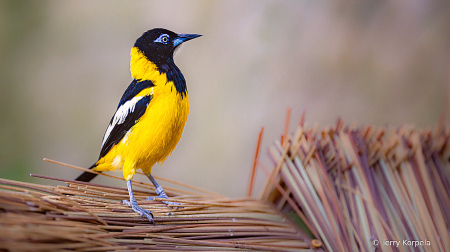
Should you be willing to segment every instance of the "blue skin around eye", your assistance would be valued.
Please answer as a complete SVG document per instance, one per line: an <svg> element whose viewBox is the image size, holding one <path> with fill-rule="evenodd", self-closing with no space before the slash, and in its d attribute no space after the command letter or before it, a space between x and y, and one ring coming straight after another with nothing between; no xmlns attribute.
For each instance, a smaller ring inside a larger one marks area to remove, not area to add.
<svg viewBox="0 0 450 252"><path fill-rule="evenodd" d="M161 35L155 40L153 41L156 42L162 43L164 44L168 44L169 40L169 36L167 34L163 34ZM167 41L165 43L163 40L164 37L167 37Z"/></svg>

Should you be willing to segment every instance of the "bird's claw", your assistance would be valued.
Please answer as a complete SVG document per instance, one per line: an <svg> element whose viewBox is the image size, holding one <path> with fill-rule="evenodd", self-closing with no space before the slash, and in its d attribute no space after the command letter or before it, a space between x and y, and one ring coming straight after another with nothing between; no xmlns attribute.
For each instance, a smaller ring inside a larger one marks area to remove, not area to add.
<svg viewBox="0 0 450 252"><path fill-rule="evenodd" d="M162 199L169 199L169 198L164 191L162 187L161 188L160 186L156 188L155 193L158 195L156 196L151 196L146 199L147 200L153 200L157 198ZM161 201L170 207L172 208L173 206L176 210L178 207L178 206L182 205L181 203L168 201Z"/></svg>
<svg viewBox="0 0 450 252"><path fill-rule="evenodd" d="M161 201L170 207L173 207L178 208L178 206L182 205L181 203L169 201ZM149 197L145 199L148 200L155 200L156 198L163 199L168 199L168 197L152 196Z"/></svg>
<svg viewBox="0 0 450 252"><path fill-rule="evenodd" d="M131 203L129 200L123 200L122 203L124 205L131 206L134 212L138 213L141 217L147 218L150 222L154 223L153 217L154 217L152 213L148 210L142 208L138 205L137 201L133 201L132 199Z"/></svg>
<svg viewBox="0 0 450 252"><path fill-rule="evenodd" d="M122 204L127 206L131 206L131 202L128 200L122 200L121 202Z"/></svg>

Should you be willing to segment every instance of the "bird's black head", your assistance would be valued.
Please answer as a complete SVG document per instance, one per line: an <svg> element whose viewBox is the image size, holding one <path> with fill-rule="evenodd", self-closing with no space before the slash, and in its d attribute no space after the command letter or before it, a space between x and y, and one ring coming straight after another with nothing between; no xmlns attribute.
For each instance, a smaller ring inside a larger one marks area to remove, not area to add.
<svg viewBox="0 0 450 252"><path fill-rule="evenodd" d="M148 59L156 63L163 62L173 58L174 51L178 46L184 42L201 36L197 34L177 34L171 31L165 29L159 28L155 28L144 33L141 37L137 39L134 46L138 48Z"/></svg>

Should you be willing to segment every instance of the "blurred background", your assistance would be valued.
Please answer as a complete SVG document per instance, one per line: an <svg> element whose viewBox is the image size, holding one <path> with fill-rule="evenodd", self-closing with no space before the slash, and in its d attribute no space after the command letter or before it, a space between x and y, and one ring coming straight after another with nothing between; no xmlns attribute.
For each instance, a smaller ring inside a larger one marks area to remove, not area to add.
<svg viewBox="0 0 450 252"><path fill-rule="evenodd" d="M265 151L283 131L286 108L291 107L291 132L298 125L302 111L306 110L306 121L311 125L315 123L322 127L333 124L339 116L347 123L400 126L411 123L420 128L436 127L442 114L448 119L450 24L449 2L443 0L357 1L126 1L10 1L0 0L0 177L42 183L52 183L28 177L30 173L73 179L81 172L44 162L45 157L87 168L97 160L104 132L125 89L131 81L129 69L129 53L134 42L144 31L157 27L163 27L179 33L199 33L205 36L184 44L175 56L175 61L187 80L191 111L182 139L172 155L162 166L157 165L152 169L155 175L207 189L230 197L241 197L245 194L257 138L261 126L265 126L261 156L263 163L271 166ZM123 181L97 177L93 182L126 187ZM259 170L254 195L258 195L267 177ZM121 172L111 174L121 176Z"/></svg>

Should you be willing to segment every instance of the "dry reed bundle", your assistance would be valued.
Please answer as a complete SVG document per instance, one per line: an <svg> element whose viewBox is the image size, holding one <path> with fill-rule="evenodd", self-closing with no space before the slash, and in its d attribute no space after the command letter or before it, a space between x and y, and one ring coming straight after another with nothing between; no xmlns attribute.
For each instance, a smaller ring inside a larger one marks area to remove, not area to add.
<svg viewBox="0 0 450 252"><path fill-rule="evenodd" d="M121 251L135 249L158 251L184 250L189 251L240 251L244 250L259 251L298 251L312 247L302 232L279 212L269 205L259 200L243 199L231 199L202 191L194 193L165 188L172 200L183 204L179 209L171 209L159 201L142 201L151 194L149 191L135 190L135 196L141 206L150 210L154 214L155 224L152 224L121 204L121 200L128 199L127 189L31 174L31 176L61 181L67 184L62 186L51 186L0 179L0 250L19 251ZM154 190L152 185L144 183L134 183L135 188L140 187Z"/></svg>
<svg viewBox="0 0 450 252"><path fill-rule="evenodd" d="M355 126L343 127L342 121L338 120L337 124L319 131L317 126L310 128L301 122L293 135L288 135L286 129L281 141L277 141L269 150L269 154L274 162L274 168L270 174L259 161L255 162L270 176L260 198L276 204L277 209L289 212L295 211L316 237L321 240L328 251L450 251L450 148L449 143L450 129L442 125L434 130L420 130L410 125L396 128L392 127Z"/></svg>

